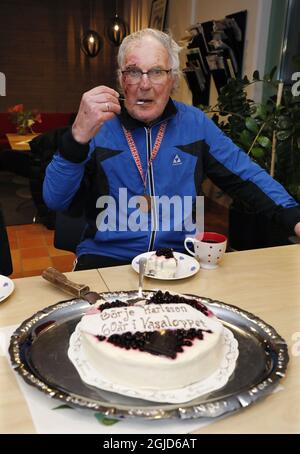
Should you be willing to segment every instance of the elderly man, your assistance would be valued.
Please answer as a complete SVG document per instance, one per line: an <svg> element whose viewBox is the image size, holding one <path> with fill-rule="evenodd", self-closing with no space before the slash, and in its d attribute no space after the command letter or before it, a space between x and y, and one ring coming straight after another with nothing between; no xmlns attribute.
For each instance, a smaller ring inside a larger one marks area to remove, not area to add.
<svg viewBox="0 0 300 454"><path fill-rule="evenodd" d="M99 86L84 94L72 129L63 135L59 149L47 169L44 185L44 198L49 208L63 211L70 207L83 179L86 185L86 203L85 210L87 225L77 249L78 262L75 269L82 269L130 263L133 257L141 253L163 247L172 247L178 251L183 251L183 244L187 233L191 235L193 227L188 231L185 222L188 215L183 207L177 214L169 210L170 228L163 228L164 216L158 206L158 199L165 196L169 201L176 197L182 200L186 197L192 198L191 213L195 207L197 196L201 195L201 183L206 175L227 193L245 199L257 209L288 228L300 236L300 207L281 185L275 181L218 129L216 125L198 109L172 100L170 96L177 84L179 76L179 46L166 34L157 30L145 29L127 36L120 46L118 58L119 70L119 81L124 97L121 101L119 93L109 87ZM136 228L137 215L136 211L141 216L141 229Z"/></svg>

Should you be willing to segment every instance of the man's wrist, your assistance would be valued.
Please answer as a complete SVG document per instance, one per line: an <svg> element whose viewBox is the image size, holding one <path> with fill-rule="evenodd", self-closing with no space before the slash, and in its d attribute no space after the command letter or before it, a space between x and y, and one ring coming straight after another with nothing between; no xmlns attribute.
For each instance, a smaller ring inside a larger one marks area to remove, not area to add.
<svg viewBox="0 0 300 454"><path fill-rule="evenodd" d="M80 131L74 124L71 130L71 133L74 140L78 143L82 145L88 144L89 143L89 139L86 139L82 133L80 133Z"/></svg>
<svg viewBox="0 0 300 454"><path fill-rule="evenodd" d="M76 140L73 136L71 128L63 134L61 141L59 150L61 155L66 159L71 162L76 163L81 163L87 158L89 150L89 143L81 143Z"/></svg>

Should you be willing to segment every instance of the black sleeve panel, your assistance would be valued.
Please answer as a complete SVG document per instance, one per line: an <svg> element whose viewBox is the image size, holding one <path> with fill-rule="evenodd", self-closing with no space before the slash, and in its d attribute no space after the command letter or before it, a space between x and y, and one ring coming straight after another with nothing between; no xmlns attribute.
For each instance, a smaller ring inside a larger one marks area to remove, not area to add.
<svg viewBox="0 0 300 454"><path fill-rule="evenodd" d="M71 130L71 128L69 128L62 137L60 142L59 149L60 154L67 160L74 163L81 163L87 158L89 150L89 143L85 144L81 144L76 141L73 137Z"/></svg>
<svg viewBox="0 0 300 454"><path fill-rule="evenodd" d="M220 188L234 199L238 199L245 203L247 209L257 213L263 213L270 219L282 225L287 228L290 234L294 234L295 223L300 222L300 209L299 205L294 207L286 208L278 205L255 184L248 180L243 180L237 175L231 172L213 157L209 151L209 148L203 148L204 153L203 162L207 176Z"/></svg>

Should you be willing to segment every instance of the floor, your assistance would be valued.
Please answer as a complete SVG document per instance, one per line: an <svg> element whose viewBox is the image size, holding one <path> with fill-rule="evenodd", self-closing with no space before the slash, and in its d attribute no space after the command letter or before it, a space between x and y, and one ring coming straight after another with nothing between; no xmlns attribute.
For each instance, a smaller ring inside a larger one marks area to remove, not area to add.
<svg viewBox="0 0 300 454"><path fill-rule="evenodd" d="M40 275L45 268L52 266L62 272L71 271L75 257L75 255L69 252L56 249L53 245L53 239L54 231L48 230L45 226L38 224L27 224L29 225L8 226L7 231L10 245L13 264L13 273L9 278L16 278Z"/></svg>
<svg viewBox="0 0 300 454"><path fill-rule="evenodd" d="M27 224L29 225L8 226L7 229L11 251L14 273L9 277L16 278L40 275L44 269L51 266L62 272L67 272L72 270L75 254L54 248L53 241L54 231L48 230L45 226L38 224ZM211 201L207 201L205 207L205 231L215 231L226 235L228 232L228 209Z"/></svg>

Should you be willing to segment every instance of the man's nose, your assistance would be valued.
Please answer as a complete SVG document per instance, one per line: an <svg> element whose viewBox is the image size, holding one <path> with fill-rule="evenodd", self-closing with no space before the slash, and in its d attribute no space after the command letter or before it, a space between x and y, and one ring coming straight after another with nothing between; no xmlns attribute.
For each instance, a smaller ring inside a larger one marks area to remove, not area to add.
<svg viewBox="0 0 300 454"><path fill-rule="evenodd" d="M142 75L140 83L140 86L145 89L146 88L151 88L152 86L152 84L147 74L146 73L142 74Z"/></svg>

